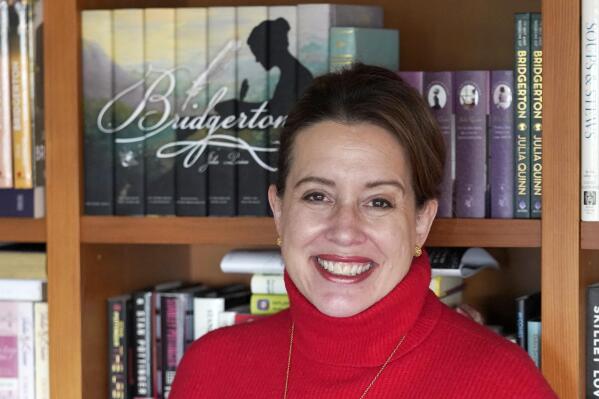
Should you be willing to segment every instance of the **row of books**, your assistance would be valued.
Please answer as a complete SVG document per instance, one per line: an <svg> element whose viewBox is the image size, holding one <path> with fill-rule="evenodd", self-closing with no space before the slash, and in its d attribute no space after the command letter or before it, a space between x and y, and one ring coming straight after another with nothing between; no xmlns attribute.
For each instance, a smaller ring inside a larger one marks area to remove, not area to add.
<svg viewBox="0 0 599 399"><path fill-rule="evenodd" d="M598 112L599 100L599 31L597 27L599 23L599 0L582 0L581 5L581 101L581 130L580 134L581 190L580 196L581 220L586 221L599 221L599 116Z"/></svg>
<svg viewBox="0 0 599 399"><path fill-rule="evenodd" d="M43 12L41 0L0 0L0 217L40 217L44 216L45 150L43 104L43 28L42 24Z"/></svg>
<svg viewBox="0 0 599 399"><path fill-rule="evenodd" d="M313 78L357 60L380 65L397 71L399 65L399 32L383 29L382 7L321 4L303 4L296 6L263 6L98 10L83 10L82 15L82 54L85 186L85 213L97 215L167 215L200 216L268 215L267 186L275 181L280 129L297 97L309 86Z"/></svg>
<svg viewBox="0 0 599 399"><path fill-rule="evenodd" d="M50 399L48 329L48 311L46 289L46 263L45 248L41 245L22 245L0 244L0 333L1 373L0 398Z"/></svg>

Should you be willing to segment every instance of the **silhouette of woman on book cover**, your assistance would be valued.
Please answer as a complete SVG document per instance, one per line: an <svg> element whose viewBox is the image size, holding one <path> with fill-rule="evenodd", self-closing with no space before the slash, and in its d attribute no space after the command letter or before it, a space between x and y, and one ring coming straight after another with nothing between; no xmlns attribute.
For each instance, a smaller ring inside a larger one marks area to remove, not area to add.
<svg viewBox="0 0 599 399"><path fill-rule="evenodd" d="M265 20L253 28L247 40L247 44L259 63L267 70L278 67L280 71L280 77L268 105L269 113L272 117L285 116L290 111L296 100L297 95L303 93L306 87L298 87L297 82L302 82L306 86L310 84L313 79L311 72L296 59L289 51L289 44L288 33L290 29L289 23L282 17L275 20ZM222 102L215 107L216 111L224 117L222 110L230 109L231 101L235 102L237 115L243 112L247 115L251 115L251 110L259 107L259 103L243 102L249 88L248 80L244 79L241 85L238 100L229 100ZM264 46L263 37L267 37L267 51L260 47Z"/></svg>

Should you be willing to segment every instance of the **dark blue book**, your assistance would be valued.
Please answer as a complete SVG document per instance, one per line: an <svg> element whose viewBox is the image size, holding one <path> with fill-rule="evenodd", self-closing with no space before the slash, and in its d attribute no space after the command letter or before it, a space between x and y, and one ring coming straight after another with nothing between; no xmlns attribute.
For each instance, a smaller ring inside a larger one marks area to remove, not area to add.
<svg viewBox="0 0 599 399"><path fill-rule="evenodd" d="M541 316L541 294L538 292L528 295L526 295L516 298L516 339L518 344L525 350L527 350L528 344L527 345L528 329L528 321Z"/></svg>
<svg viewBox="0 0 599 399"><path fill-rule="evenodd" d="M530 91L531 101L531 187L531 218L540 218L542 211L542 135L543 83L542 74L543 70L542 29L542 18L540 13L531 13L531 87Z"/></svg>
<svg viewBox="0 0 599 399"><path fill-rule="evenodd" d="M38 218L44 217L45 213L45 200L44 187L37 187L32 189L0 189L0 217L15 217Z"/></svg>

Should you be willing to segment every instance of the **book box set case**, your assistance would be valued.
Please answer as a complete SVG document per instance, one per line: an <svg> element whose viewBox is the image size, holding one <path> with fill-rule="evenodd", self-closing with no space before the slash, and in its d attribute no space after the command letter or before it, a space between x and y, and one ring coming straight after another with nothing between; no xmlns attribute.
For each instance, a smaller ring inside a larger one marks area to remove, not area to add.
<svg viewBox="0 0 599 399"><path fill-rule="evenodd" d="M466 299L484 308L495 302L511 306L514 297L529 289L542 289L542 371L561 399L584 397L584 305L586 284L599 281L599 223L580 223L580 140L579 136L580 52L580 5L578 0L486 0L450 1L378 0L385 10L385 26L401 30L401 70L512 69L514 12L543 11L544 48L543 219L539 220L446 219L436 221L428 241L428 246L476 246L492 248L505 270L499 274L480 273L466 291ZM83 183L80 48L81 9L183 6L298 4L287 0L212 0L46 0L44 6L46 156L47 198L46 218L41 220L0 219L0 241L47 242L48 255L51 398L57 399L104 399L107 395L106 299L110 296L129 292L157 282L180 279L220 284L245 277L225 276L218 270L219 259L227 250L237 247L274 247L276 235L270 218L99 217L83 216ZM365 1L346 0L342 3L370 3Z"/></svg>

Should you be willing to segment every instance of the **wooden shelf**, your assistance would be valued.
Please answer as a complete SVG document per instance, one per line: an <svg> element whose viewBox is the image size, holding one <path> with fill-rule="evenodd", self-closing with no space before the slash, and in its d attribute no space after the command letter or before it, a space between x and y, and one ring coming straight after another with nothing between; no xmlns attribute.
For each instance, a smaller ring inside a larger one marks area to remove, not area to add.
<svg viewBox="0 0 599 399"><path fill-rule="evenodd" d="M581 222L581 249L590 249L599 250L599 222Z"/></svg>
<svg viewBox="0 0 599 399"><path fill-rule="evenodd" d="M46 226L45 219L13 218L0 218L0 242L17 242L40 243L46 242Z"/></svg>
<svg viewBox="0 0 599 399"><path fill-rule="evenodd" d="M81 226L81 235L83 243L132 244L189 244L267 246L275 244L276 234L272 218L264 217L246 217L218 218L200 217L196 218L182 217L103 217L83 216ZM435 222L427 243L430 246L469 246L492 247L540 247L540 220L461 219L440 219Z"/></svg>

